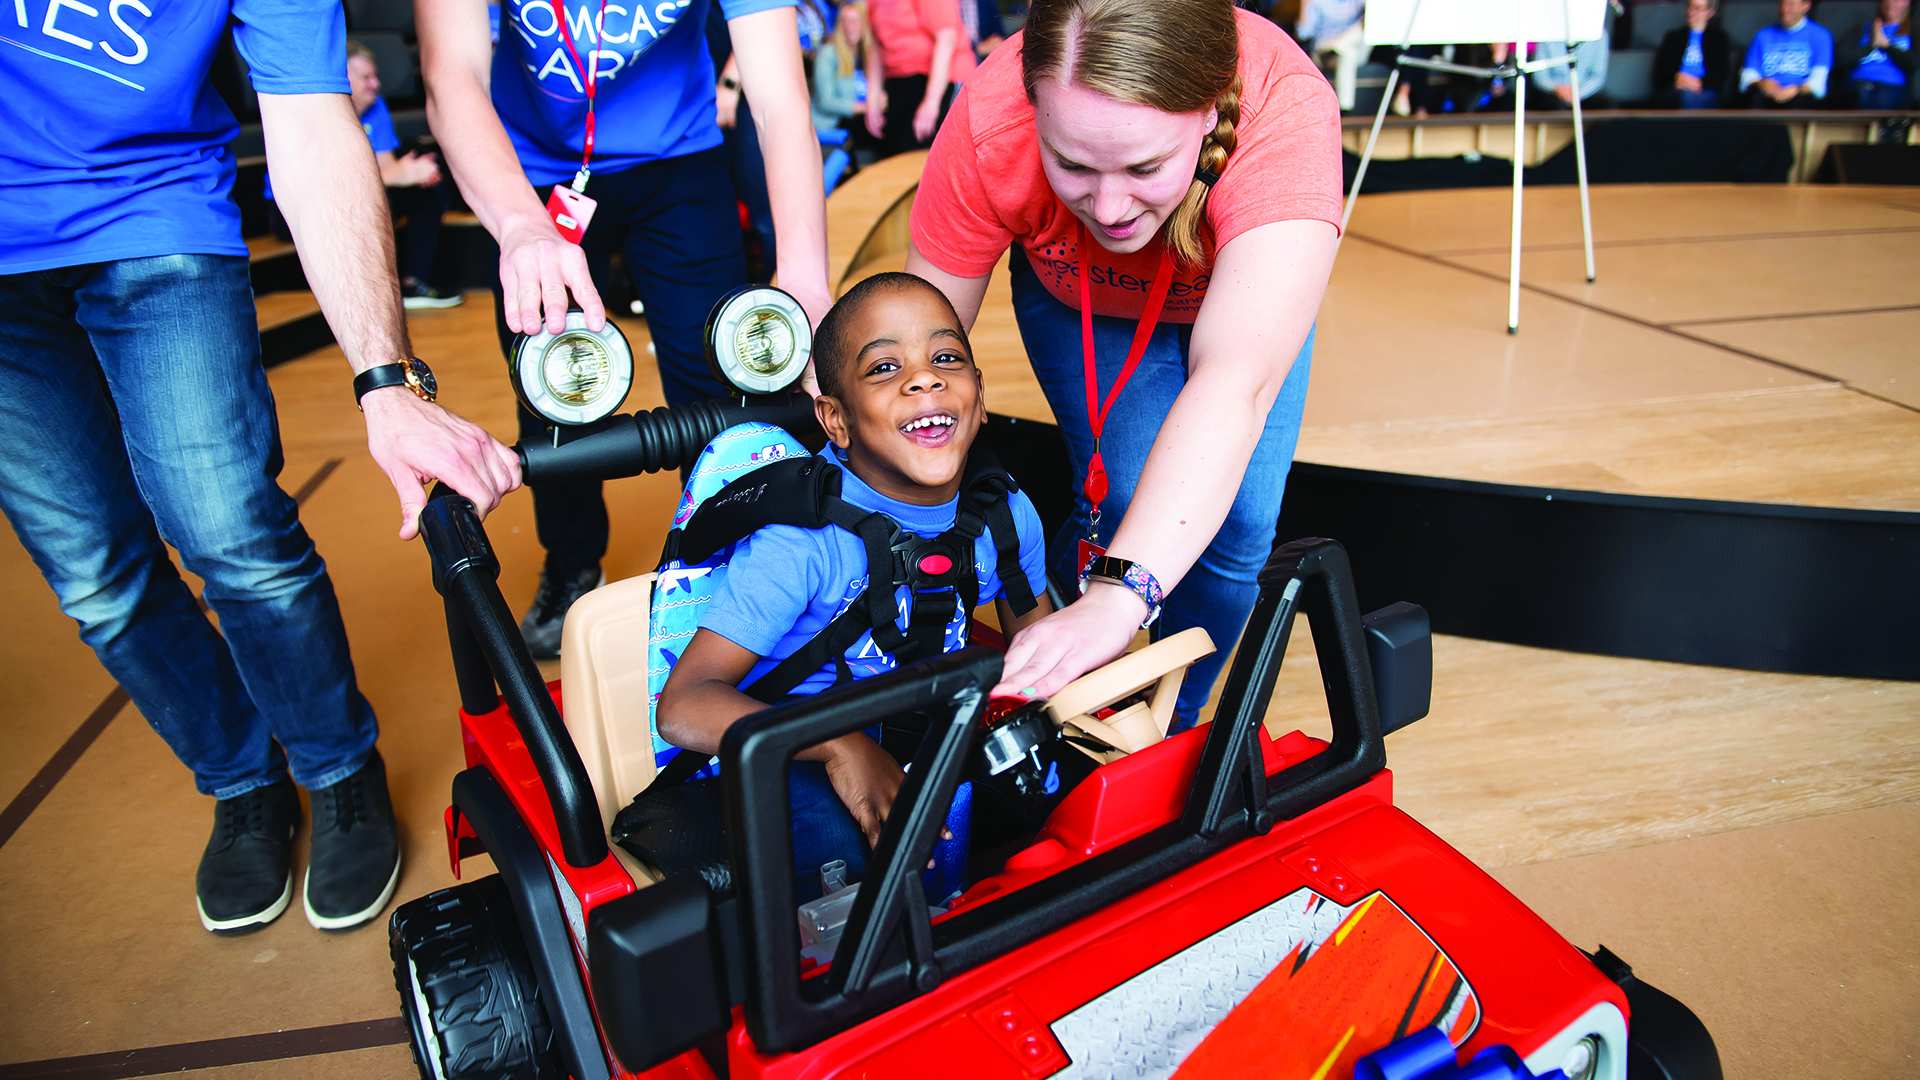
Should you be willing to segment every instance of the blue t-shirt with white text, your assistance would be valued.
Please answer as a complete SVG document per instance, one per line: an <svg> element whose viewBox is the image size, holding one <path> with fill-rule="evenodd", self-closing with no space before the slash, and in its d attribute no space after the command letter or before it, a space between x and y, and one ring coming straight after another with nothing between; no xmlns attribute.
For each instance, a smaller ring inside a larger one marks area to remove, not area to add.
<svg viewBox="0 0 1920 1080"><path fill-rule="evenodd" d="M1903 87L1907 82L1906 73L1890 59L1884 49L1872 48L1856 64L1850 76L1854 80L1880 83ZM1886 34L1889 41L1896 49L1911 50L1911 33L1897 33L1898 28L1890 27L1891 32ZM1863 30L1859 45L1867 48L1872 42L1872 22L1868 21Z"/></svg>
<svg viewBox="0 0 1920 1080"><path fill-rule="evenodd" d="M762 657L743 684L748 686L813 638L866 590L868 562L859 537L839 527L812 529L775 525L763 527L741 542L728 562L726 575L714 591L699 625ZM916 506L887 498L863 482L843 463L842 498L862 508L887 514L903 529L927 538L938 536L955 523L958 498L933 506ZM1041 521L1025 492L1014 492L1009 499L1019 540L1019 559L1035 597L1045 590L1045 545ZM893 669L894 659L877 648L868 632L843 654L853 678L864 679ZM975 563L982 604L1003 594L991 533L985 530L975 543ZM971 612L960 611L958 602L946 631L945 652L965 646ZM825 664L791 691L809 695L832 687L837 676L833 664ZM896 597L900 628L906 629L910 599L907 587L900 586Z"/></svg>
<svg viewBox="0 0 1920 1080"><path fill-rule="evenodd" d="M491 82L493 102L529 180L538 187L570 180L581 165L586 107L582 68L593 70L596 79L594 172L612 172L718 147L722 141L715 110L716 74L704 40L709 0L503 0L499 46L494 52ZM795 4L797 0L716 0L728 19ZM556 2L565 10L571 49L556 14Z"/></svg>
<svg viewBox="0 0 1920 1080"><path fill-rule="evenodd" d="M17 0L0 19L0 179L0 274L173 254L246 255L238 209L229 197L237 163L229 146L239 126L209 80L211 64L229 28L256 92L276 94L347 93L344 17L338 0Z"/></svg>
<svg viewBox="0 0 1920 1080"><path fill-rule="evenodd" d="M1694 30L1689 33L1688 41L1679 70L1683 74L1702 79L1706 77L1706 68L1704 62L1703 31Z"/></svg>
<svg viewBox="0 0 1920 1080"><path fill-rule="evenodd" d="M1802 85L1812 80L1816 70L1830 70L1833 59L1833 41L1829 31L1808 19L1803 19L1800 24L1791 30L1773 24L1757 32L1748 50L1745 67L1754 71L1763 79L1772 79L1785 86Z"/></svg>

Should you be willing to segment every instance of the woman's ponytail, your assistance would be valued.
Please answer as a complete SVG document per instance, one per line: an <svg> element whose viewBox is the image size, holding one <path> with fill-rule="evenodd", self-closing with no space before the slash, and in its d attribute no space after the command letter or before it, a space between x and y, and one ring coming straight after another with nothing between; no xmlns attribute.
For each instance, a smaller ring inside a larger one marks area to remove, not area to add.
<svg viewBox="0 0 1920 1080"><path fill-rule="evenodd" d="M1200 234L1207 199L1213 182L1197 176L1183 201L1169 217L1165 226L1164 241L1184 264L1200 263L1206 257ZM1229 87L1216 97L1215 108L1218 117L1214 129L1203 139L1196 170L1216 178L1225 170L1229 158L1236 147L1242 82L1237 72Z"/></svg>

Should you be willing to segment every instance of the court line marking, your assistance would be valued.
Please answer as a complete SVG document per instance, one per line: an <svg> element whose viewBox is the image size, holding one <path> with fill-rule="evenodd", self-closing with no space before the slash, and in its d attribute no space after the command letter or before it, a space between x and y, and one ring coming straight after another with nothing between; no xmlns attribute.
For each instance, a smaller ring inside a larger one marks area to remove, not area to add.
<svg viewBox="0 0 1920 1080"><path fill-rule="evenodd" d="M1827 383L1842 386L1851 391L1911 412L1920 412L1918 407L1883 396L1831 375L1687 332L1676 324L1662 324L1555 292L1521 280L1520 289L1544 298L1556 300L1641 327ZM1439 256L1424 254L1350 229L1346 236L1384 249L1505 285L1509 284L1506 275L1494 273L1458 263Z"/></svg>
<svg viewBox="0 0 1920 1080"><path fill-rule="evenodd" d="M409 1043L406 1023L400 1016L376 1020L330 1025L227 1038L0 1065L0 1080L113 1080L336 1053Z"/></svg>
<svg viewBox="0 0 1920 1080"><path fill-rule="evenodd" d="M1920 232L1920 226L1890 226L1878 228L1870 228L1768 233L1710 235L1595 241L1595 250L1701 243L1729 243L1762 240L1784 240ZM1503 255L1510 253L1510 246L1438 250L1431 254L1441 257L1460 256ZM1523 244L1522 253L1582 250L1582 243L1570 242L1532 246Z"/></svg>
<svg viewBox="0 0 1920 1080"><path fill-rule="evenodd" d="M1864 308L1789 313L1678 320L1665 325L1671 327L1717 325L1752 322L1860 315L1920 310L1920 304L1911 304Z"/></svg>
<svg viewBox="0 0 1920 1080"><path fill-rule="evenodd" d="M116 684L113 688L25 786L0 812L0 846L4 846L130 701L125 689ZM297 507L302 504L344 463L342 458L329 458L292 494ZM202 611L208 610L204 597L196 595L195 600ZM7 1077L6 1067L0 1067L0 1077Z"/></svg>

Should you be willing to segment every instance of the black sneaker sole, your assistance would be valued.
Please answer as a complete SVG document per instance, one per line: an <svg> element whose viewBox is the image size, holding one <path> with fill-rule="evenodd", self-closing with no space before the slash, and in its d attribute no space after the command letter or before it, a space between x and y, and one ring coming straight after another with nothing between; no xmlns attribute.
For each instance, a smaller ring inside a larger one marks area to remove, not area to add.
<svg viewBox="0 0 1920 1080"><path fill-rule="evenodd" d="M308 922L318 930L336 932L354 929L372 920L388 905L395 893L400 874L402 859L397 851L395 862L388 881L376 901L365 909L347 915L335 917L324 916L315 911L310 899L311 870L307 875L302 891L303 905ZM289 876L289 889L292 884Z"/></svg>
<svg viewBox="0 0 1920 1080"><path fill-rule="evenodd" d="M289 906L293 890L293 876L289 869L284 889L279 898L262 911L234 919L218 920L210 918L196 895L196 905L203 927L214 934L225 936L236 936L252 932L269 924L280 916Z"/></svg>

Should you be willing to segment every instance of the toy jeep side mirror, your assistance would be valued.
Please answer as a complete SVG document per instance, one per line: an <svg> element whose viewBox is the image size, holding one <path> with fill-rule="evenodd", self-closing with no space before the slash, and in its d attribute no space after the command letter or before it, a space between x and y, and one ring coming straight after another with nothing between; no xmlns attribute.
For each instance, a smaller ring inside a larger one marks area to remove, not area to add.
<svg viewBox="0 0 1920 1080"><path fill-rule="evenodd" d="M1431 628L1428 613L1420 606L1400 601L1362 617L1383 735L1422 719L1430 711L1433 672Z"/></svg>

